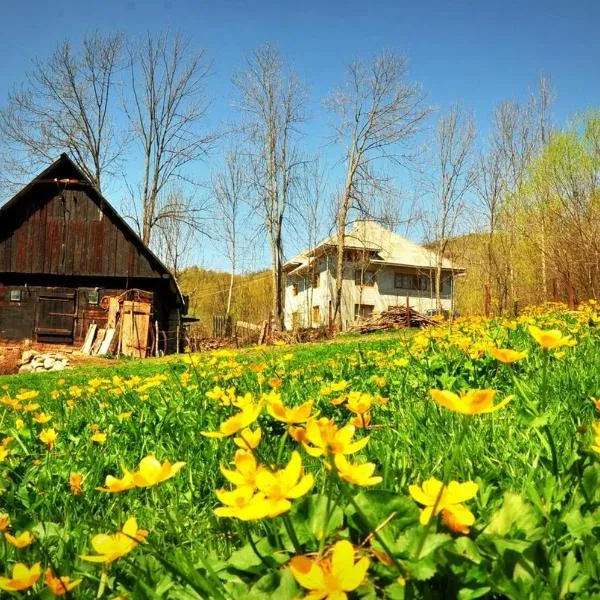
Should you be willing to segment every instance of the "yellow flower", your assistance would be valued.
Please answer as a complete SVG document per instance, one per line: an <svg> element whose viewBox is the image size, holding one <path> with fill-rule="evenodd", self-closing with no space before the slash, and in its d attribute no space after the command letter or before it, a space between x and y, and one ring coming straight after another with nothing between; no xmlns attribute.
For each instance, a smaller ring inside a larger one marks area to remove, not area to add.
<svg viewBox="0 0 600 600"><path fill-rule="evenodd" d="M356 590L362 583L365 578L370 562L369 557L362 557L355 564L354 559L354 548L350 542L344 540L336 543L333 548L330 558L320 561L312 560L305 556L294 557L289 564L293 576L302 587L311 591L306 597L315 600L325 599L334 600L347 600L347 593Z"/></svg>
<svg viewBox="0 0 600 600"><path fill-rule="evenodd" d="M46 444L49 449L53 447L57 437L57 433L54 429L50 428L51 429L45 429L40 433L39 438L44 444Z"/></svg>
<svg viewBox="0 0 600 600"><path fill-rule="evenodd" d="M31 391L24 390L20 390L20 393L16 395L16 398L20 401L25 401L32 400L38 397L39 395L39 391L29 390Z"/></svg>
<svg viewBox="0 0 600 600"><path fill-rule="evenodd" d="M348 396L347 404L346 405L349 410L357 415L361 415L367 412L371 408L373 401L373 399L371 395L367 393L355 392L351 392Z"/></svg>
<svg viewBox="0 0 600 600"><path fill-rule="evenodd" d="M121 421L129 419L131 417L132 413L131 411L127 412L123 412L118 414L117 417L119 421Z"/></svg>
<svg viewBox="0 0 600 600"><path fill-rule="evenodd" d="M575 344L574 340L569 336L564 336L560 330L543 330L531 324L528 328L529 333L542 348L548 350L557 348L568 345L570 346Z"/></svg>
<svg viewBox="0 0 600 600"><path fill-rule="evenodd" d="M414 500L425 507L421 512L420 519L421 525L426 525L432 517L441 513L446 524L451 530L457 532L468 533L468 527L475 522L475 516L462 503L476 496L479 485L471 481L463 483L452 481L446 486L440 481L433 477L423 483L422 487L414 485L409 486L409 493Z"/></svg>
<svg viewBox="0 0 600 600"><path fill-rule="evenodd" d="M262 411L262 403L257 404L250 404L246 406L237 414L221 423L218 432L201 432L202 435L211 438L222 438L230 436L246 428L256 420Z"/></svg>
<svg viewBox="0 0 600 600"><path fill-rule="evenodd" d="M40 408L40 405L37 403L31 403L24 406L23 409L26 412L32 412Z"/></svg>
<svg viewBox="0 0 600 600"><path fill-rule="evenodd" d="M249 428L242 430L239 435L233 439L234 443L240 448L247 450L252 450L257 448L260 442L262 434L262 430L259 426L257 429L253 431Z"/></svg>
<svg viewBox="0 0 600 600"><path fill-rule="evenodd" d="M148 532L137 528L137 522L135 517L130 517L123 526L122 531L112 534L101 534L95 535L92 539L92 545L97 554L81 556L82 559L91 562L110 563L127 554L131 551L142 541L146 538Z"/></svg>
<svg viewBox="0 0 600 600"><path fill-rule="evenodd" d="M268 513L268 506L262 494L255 494L253 488L249 486L240 486L231 491L221 489L215 491L216 496L224 506L217 507L214 511L217 516L236 518L245 521L265 518Z"/></svg>
<svg viewBox="0 0 600 600"><path fill-rule="evenodd" d="M249 452L238 450L235 455L234 462L236 469L234 470L227 469L221 466L220 470L227 480L239 487L249 487L254 491L256 488L256 478L257 474L265 469L266 467L258 466L255 457Z"/></svg>
<svg viewBox="0 0 600 600"><path fill-rule="evenodd" d="M83 475L78 472L74 472L70 474L69 481L70 489L72 494L77 495L82 494L82 489Z"/></svg>
<svg viewBox="0 0 600 600"><path fill-rule="evenodd" d="M92 441L101 444L105 443L107 438L107 434L99 432L95 432L91 437Z"/></svg>
<svg viewBox="0 0 600 600"><path fill-rule="evenodd" d="M594 433L595 437L594 442L594 444L591 449L600 454L600 422L598 422L593 424Z"/></svg>
<svg viewBox="0 0 600 600"><path fill-rule="evenodd" d="M10 544L16 548L21 549L26 547L30 545L34 541L34 537L32 533L25 531L18 535L19 536L14 536L8 533L4 533L6 541Z"/></svg>
<svg viewBox="0 0 600 600"><path fill-rule="evenodd" d="M369 412L357 415L350 419L349 423L359 429L364 428L368 428L371 422L371 416Z"/></svg>
<svg viewBox="0 0 600 600"><path fill-rule="evenodd" d="M39 413L35 415L34 414L33 419L34 421L40 424L44 424L48 422L52 419L52 415L44 413Z"/></svg>
<svg viewBox="0 0 600 600"><path fill-rule="evenodd" d="M37 582L41 575L41 563L38 562L30 568L22 563L16 563L13 567L11 578L0 576L0 589L11 592L18 591L22 591L30 588Z"/></svg>
<svg viewBox="0 0 600 600"><path fill-rule="evenodd" d="M509 396L494 406L493 401L496 394L495 390L488 389L480 390L469 390L466 392L461 392L460 396L452 392L435 389L431 389L430 393L432 397L438 404L455 412L472 415L493 412L502 408L512 400L513 396Z"/></svg>
<svg viewBox="0 0 600 600"><path fill-rule="evenodd" d="M511 364L528 356L527 351L521 352L510 349L504 349L494 348L490 350L490 351L494 358L503 363L507 364Z"/></svg>
<svg viewBox="0 0 600 600"><path fill-rule="evenodd" d="M7 458L10 453L10 449L0 446L0 462L2 462Z"/></svg>
<svg viewBox="0 0 600 600"><path fill-rule="evenodd" d="M307 423L306 428L305 441L303 445L308 454L316 457L329 454L352 454L364 448L368 442L369 436L355 442L351 441L354 435L355 429L354 425L347 425L339 429L330 419L322 418L318 420L310 419Z"/></svg>
<svg viewBox="0 0 600 600"><path fill-rule="evenodd" d="M376 485L382 481L382 477L373 475L376 466L374 463L352 464L341 454L337 454L334 459L335 465L337 469L339 476L346 481L355 485L362 486L371 486Z"/></svg>
<svg viewBox="0 0 600 600"><path fill-rule="evenodd" d="M289 424L296 424L305 422L310 418L313 404L312 399L299 406L290 408L285 407L281 400L267 402L267 410L272 417L277 420Z"/></svg>
<svg viewBox="0 0 600 600"><path fill-rule="evenodd" d="M264 470L257 472L256 479L256 485L259 491L263 493L269 506L268 516L273 517L288 511L291 507L290 499L296 499L306 494L313 487L314 479L312 474L304 475L301 458L298 452L294 451L287 466L283 469L275 472Z"/></svg>
<svg viewBox="0 0 600 600"><path fill-rule="evenodd" d="M25 428L25 423L22 418L17 418L15 422L15 428L19 431Z"/></svg>
<svg viewBox="0 0 600 600"><path fill-rule="evenodd" d="M7 530L10 526L10 518L8 514L6 513L0 513L0 532L3 532Z"/></svg>
<svg viewBox="0 0 600 600"><path fill-rule="evenodd" d="M50 569L47 569L45 575L45 581L46 585L55 596L65 595L66 593L71 591L81 583L81 579L72 580L69 576L61 576L55 577Z"/></svg>
<svg viewBox="0 0 600 600"><path fill-rule="evenodd" d="M95 488L99 491L107 492L112 493L117 493L131 489L135 487L135 482L134 484L132 473L126 470L123 478L119 479L111 475L108 475L105 480L105 488L101 487Z"/></svg>
<svg viewBox="0 0 600 600"><path fill-rule="evenodd" d="M133 483L138 487L150 487L173 477L182 469L186 462L177 462L173 464L166 460L162 465L153 455L149 455L140 461L137 472L132 473Z"/></svg>

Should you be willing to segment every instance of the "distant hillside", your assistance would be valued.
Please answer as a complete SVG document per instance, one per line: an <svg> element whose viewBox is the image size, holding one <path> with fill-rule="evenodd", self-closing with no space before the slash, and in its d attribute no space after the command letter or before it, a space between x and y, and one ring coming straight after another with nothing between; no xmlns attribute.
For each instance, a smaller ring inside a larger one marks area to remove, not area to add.
<svg viewBox="0 0 600 600"><path fill-rule="evenodd" d="M182 272L178 280L184 294L188 295L190 299L189 315L200 318L199 326L207 334L211 333L212 315L225 315L230 281L230 277L228 273L205 269L198 267L191 267ZM260 271L252 273L235 276L231 314L238 320L260 323L268 317L271 305L271 293L272 287L270 271Z"/></svg>

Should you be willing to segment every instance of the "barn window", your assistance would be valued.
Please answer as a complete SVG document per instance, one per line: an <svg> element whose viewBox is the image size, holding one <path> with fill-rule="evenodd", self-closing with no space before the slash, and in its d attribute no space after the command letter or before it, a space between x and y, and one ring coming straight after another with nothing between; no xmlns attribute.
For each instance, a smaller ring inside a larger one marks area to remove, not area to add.
<svg viewBox="0 0 600 600"><path fill-rule="evenodd" d="M21 290L15 289L11 290L10 291L10 301L13 302L20 302L22 298Z"/></svg>
<svg viewBox="0 0 600 600"><path fill-rule="evenodd" d="M98 305L99 303L99 292L97 291L89 291L87 294L88 305Z"/></svg>

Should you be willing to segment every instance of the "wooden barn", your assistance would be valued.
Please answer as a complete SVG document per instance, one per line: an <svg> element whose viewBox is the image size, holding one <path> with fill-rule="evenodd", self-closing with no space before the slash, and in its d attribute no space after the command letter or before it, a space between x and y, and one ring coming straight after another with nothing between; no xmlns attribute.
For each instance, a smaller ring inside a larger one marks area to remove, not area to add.
<svg viewBox="0 0 600 600"><path fill-rule="evenodd" d="M167 352L175 352L178 327L186 308L186 302L173 276L101 194L92 186L82 171L63 153L60 158L33 180L0 209L0 341L17 341L30 339L34 342L81 345L90 325L95 323L100 328L106 325L110 298L141 299L150 304L152 331L157 320L159 329L158 348Z"/></svg>

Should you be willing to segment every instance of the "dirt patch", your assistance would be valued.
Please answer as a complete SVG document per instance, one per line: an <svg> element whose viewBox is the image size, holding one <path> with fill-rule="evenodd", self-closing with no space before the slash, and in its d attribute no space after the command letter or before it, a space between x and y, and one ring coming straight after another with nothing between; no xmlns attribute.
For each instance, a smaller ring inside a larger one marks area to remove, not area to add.
<svg viewBox="0 0 600 600"><path fill-rule="evenodd" d="M18 373L22 354L25 350L33 350L40 353L49 352L58 352L67 356L71 367L91 366L97 365L100 366L114 364L119 361L115 359L110 359L82 354L71 346L67 346L51 344L42 344L34 343L28 340L19 343L0 341L0 375L12 375Z"/></svg>
<svg viewBox="0 0 600 600"><path fill-rule="evenodd" d="M5 348L0 346L0 375L7 375L16 374L18 371L19 365L18 365L21 355L20 349L12 348Z"/></svg>

